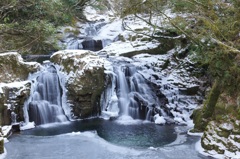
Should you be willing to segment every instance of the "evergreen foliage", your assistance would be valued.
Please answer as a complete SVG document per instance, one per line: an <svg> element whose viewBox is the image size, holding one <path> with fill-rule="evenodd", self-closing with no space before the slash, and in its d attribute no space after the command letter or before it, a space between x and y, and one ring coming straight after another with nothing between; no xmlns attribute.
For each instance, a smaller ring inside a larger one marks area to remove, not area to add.
<svg viewBox="0 0 240 159"><path fill-rule="evenodd" d="M76 18L83 18L82 13L84 7L89 0L23 0L25 1L17 0L5 0L0 2L0 52L12 50L16 50L22 53L41 54L45 53L49 53L49 51L57 49L56 41L56 31L59 26L68 25L74 23Z"/></svg>

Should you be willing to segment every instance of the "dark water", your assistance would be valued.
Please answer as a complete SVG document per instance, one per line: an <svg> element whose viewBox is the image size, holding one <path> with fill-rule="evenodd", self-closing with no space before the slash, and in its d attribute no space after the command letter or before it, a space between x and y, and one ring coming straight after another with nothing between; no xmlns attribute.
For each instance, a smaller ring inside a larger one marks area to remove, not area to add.
<svg viewBox="0 0 240 159"><path fill-rule="evenodd" d="M47 136L57 135L74 132L92 131L96 131L99 136L104 139L110 142L115 144L124 146L133 147L144 148L152 146L157 147L165 145L175 141L177 135L174 131L174 126L164 126L156 125L152 123L142 123L131 125L123 125L116 122L102 119L93 119L89 120L85 120L72 122L62 125L58 125L50 127L38 127L34 129L21 132L24 135Z"/></svg>
<svg viewBox="0 0 240 159"><path fill-rule="evenodd" d="M55 159L63 158L61 159L70 158L75 159L79 158L88 159L154 159L201 159L206 158L198 153L195 149L195 144L199 139L199 137L191 137L186 134L186 128L179 126L161 126L150 123L141 122L137 124L129 125L124 125L120 124L115 121L111 121L100 119L94 119L90 120L87 120L71 122L59 125L39 127L31 130L23 131L19 134L15 134L10 138L10 142L6 144L7 154L7 158L12 159Z"/></svg>

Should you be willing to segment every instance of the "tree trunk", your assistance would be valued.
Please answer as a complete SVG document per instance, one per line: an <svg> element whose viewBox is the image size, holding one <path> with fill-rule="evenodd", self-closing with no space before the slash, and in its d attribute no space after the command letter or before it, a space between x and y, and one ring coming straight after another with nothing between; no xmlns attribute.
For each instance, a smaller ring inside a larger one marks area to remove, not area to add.
<svg viewBox="0 0 240 159"><path fill-rule="evenodd" d="M208 118L212 117L213 113L214 113L215 107L217 103L219 97L221 93L220 90L219 82L216 79L209 95L208 94L208 98L204 105L202 112L202 116L204 119L208 119Z"/></svg>
<svg viewBox="0 0 240 159"><path fill-rule="evenodd" d="M203 132L206 127L215 110L215 107L217 103L219 97L221 93L221 89L219 85L219 82L215 80L214 84L209 95L208 96L207 100L206 100L204 105L202 109L198 109L194 111L193 116L194 124L194 131L197 132Z"/></svg>

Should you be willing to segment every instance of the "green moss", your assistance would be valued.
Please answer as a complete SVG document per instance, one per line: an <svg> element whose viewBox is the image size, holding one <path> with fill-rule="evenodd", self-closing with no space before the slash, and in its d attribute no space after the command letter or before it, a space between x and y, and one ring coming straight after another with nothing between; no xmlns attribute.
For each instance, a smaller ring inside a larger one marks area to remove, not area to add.
<svg viewBox="0 0 240 159"><path fill-rule="evenodd" d="M196 109L196 111L195 109L193 113L192 117L193 115L193 120L195 125L194 126L193 132L202 132L204 131L206 127L208 122L204 120L206 120L207 119L203 119L202 116L202 109Z"/></svg>
<svg viewBox="0 0 240 159"><path fill-rule="evenodd" d="M218 136L228 138L231 133L231 131L223 130L219 131L217 131L217 134Z"/></svg>
<svg viewBox="0 0 240 159"><path fill-rule="evenodd" d="M193 114L193 120L195 124L194 128L196 132L197 131L203 132L206 127L208 123L213 117L213 116L218 99L220 95L220 89L218 85L218 82L216 81L213 86L210 93L209 92L208 98L205 102L203 108L201 109L195 110Z"/></svg>

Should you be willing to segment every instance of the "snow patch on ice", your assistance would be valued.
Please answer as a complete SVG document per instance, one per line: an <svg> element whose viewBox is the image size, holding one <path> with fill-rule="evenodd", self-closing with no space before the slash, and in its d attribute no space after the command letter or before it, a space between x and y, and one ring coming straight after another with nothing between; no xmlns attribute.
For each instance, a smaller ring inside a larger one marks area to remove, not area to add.
<svg viewBox="0 0 240 159"><path fill-rule="evenodd" d="M0 154L0 159L5 159L7 155L7 151L4 147L4 153L2 154Z"/></svg>
<svg viewBox="0 0 240 159"><path fill-rule="evenodd" d="M160 114L157 114L154 116L154 120L155 124L165 124L166 123L166 119L165 121L164 117L158 115Z"/></svg>
<svg viewBox="0 0 240 159"><path fill-rule="evenodd" d="M20 130L26 130L30 129L35 128L35 123L33 122L27 122L29 123L24 123L24 125L20 125Z"/></svg>
<svg viewBox="0 0 240 159"><path fill-rule="evenodd" d="M6 136L11 132L12 126L10 125L6 125L8 126L4 126L0 129L2 129L2 133L4 133L1 135Z"/></svg>

